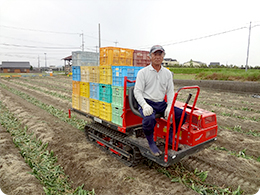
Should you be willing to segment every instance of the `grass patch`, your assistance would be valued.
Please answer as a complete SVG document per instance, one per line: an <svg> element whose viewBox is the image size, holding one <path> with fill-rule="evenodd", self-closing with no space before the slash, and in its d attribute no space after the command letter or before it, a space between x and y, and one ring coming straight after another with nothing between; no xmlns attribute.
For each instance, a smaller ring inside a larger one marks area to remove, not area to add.
<svg viewBox="0 0 260 195"><path fill-rule="evenodd" d="M175 79L185 79L190 77L191 78L197 80L219 80L240 81L260 81L260 69L248 69L246 72L244 69L228 68L170 68L170 70L174 73L174 77ZM185 75L186 76L180 76L179 78L178 77L179 73L181 75Z"/></svg>
<svg viewBox="0 0 260 195"><path fill-rule="evenodd" d="M196 75L194 74L174 74L173 79L182 80L195 80Z"/></svg>

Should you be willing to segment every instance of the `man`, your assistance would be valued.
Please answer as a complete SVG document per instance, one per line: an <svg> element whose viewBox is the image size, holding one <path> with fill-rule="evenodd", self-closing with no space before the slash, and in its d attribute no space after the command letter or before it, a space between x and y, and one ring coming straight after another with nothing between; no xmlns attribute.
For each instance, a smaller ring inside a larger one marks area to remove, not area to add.
<svg viewBox="0 0 260 195"><path fill-rule="evenodd" d="M158 148L155 143L153 137L154 128L156 124L155 115L156 113L163 114L166 119L167 119L170 111L174 95L174 89L172 73L161 65L165 55L165 51L162 46L156 45L151 48L149 53L151 64L138 72L134 89L134 95L139 105L139 111L143 117L142 124L144 133L147 139L151 152L154 156L158 156L162 154L162 153ZM182 110L176 107L174 108L175 114L175 119L176 129L177 129L181 118ZM170 137L169 141L172 142L172 129L170 132ZM164 99L167 94L167 104Z"/></svg>

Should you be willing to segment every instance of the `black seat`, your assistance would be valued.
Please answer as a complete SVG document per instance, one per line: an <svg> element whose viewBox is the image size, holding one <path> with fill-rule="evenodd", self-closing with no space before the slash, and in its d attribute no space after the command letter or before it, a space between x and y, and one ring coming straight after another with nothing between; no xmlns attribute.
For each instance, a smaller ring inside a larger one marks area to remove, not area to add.
<svg viewBox="0 0 260 195"><path fill-rule="evenodd" d="M138 116L142 118L142 116L138 110L138 106L139 106L137 101L134 95L134 86L130 87L129 87L128 91L129 105L133 113ZM159 118L164 116L161 114L157 114L156 113L155 118Z"/></svg>

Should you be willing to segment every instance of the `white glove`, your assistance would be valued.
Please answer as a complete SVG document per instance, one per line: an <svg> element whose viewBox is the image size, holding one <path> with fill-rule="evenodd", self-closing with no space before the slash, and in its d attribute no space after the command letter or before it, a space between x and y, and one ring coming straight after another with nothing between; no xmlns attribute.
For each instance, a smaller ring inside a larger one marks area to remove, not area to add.
<svg viewBox="0 0 260 195"><path fill-rule="evenodd" d="M169 114L171 107L171 105L168 105L164 113L165 120L166 119L168 119Z"/></svg>
<svg viewBox="0 0 260 195"><path fill-rule="evenodd" d="M143 107L143 112L144 116L148 116L152 114L153 113L153 109L150 105L146 103Z"/></svg>

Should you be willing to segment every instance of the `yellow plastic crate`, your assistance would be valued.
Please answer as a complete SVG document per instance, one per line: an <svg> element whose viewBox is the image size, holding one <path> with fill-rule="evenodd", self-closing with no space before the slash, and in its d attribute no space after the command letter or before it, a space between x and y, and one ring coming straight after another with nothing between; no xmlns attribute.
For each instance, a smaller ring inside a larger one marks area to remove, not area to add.
<svg viewBox="0 0 260 195"><path fill-rule="evenodd" d="M77 95L79 96L80 94L80 81L72 81L72 94Z"/></svg>
<svg viewBox="0 0 260 195"><path fill-rule="evenodd" d="M75 109L79 110L80 106L79 103L80 105L79 101L80 103L79 99L79 95L73 94L72 95L72 107Z"/></svg>
<svg viewBox="0 0 260 195"><path fill-rule="evenodd" d="M88 98L81 96L80 97L80 109L79 110L86 113L89 113L90 111L89 98Z"/></svg>
<svg viewBox="0 0 260 195"><path fill-rule="evenodd" d="M100 115L99 110L99 100L93 99L89 99L90 110L90 114L94 115L95 116L99 117L99 113Z"/></svg>
<svg viewBox="0 0 260 195"><path fill-rule="evenodd" d="M100 101L99 104L99 116L100 118L105 120L107 121L111 121L112 119L112 107L111 103L107 103L107 102Z"/></svg>
<svg viewBox="0 0 260 195"><path fill-rule="evenodd" d="M100 78L100 82L98 83L105 84L110 84L111 86L112 82L112 70L111 66L100 66L99 69Z"/></svg>
<svg viewBox="0 0 260 195"><path fill-rule="evenodd" d="M90 86L88 82L80 82L80 96L82 96L88 98L89 98L90 94Z"/></svg>
<svg viewBox="0 0 260 195"><path fill-rule="evenodd" d="M88 67L89 77L89 82L99 83L99 66L90 66Z"/></svg>
<svg viewBox="0 0 260 195"><path fill-rule="evenodd" d="M102 47L104 48L100 48L100 65L107 65L122 66L126 65L127 66L132 66L133 64L133 56L134 50L132 49L121 48L115 47Z"/></svg>
<svg viewBox="0 0 260 195"><path fill-rule="evenodd" d="M89 67L87 66L82 66L80 67L81 69L81 81L84 82L89 82Z"/></svg>

